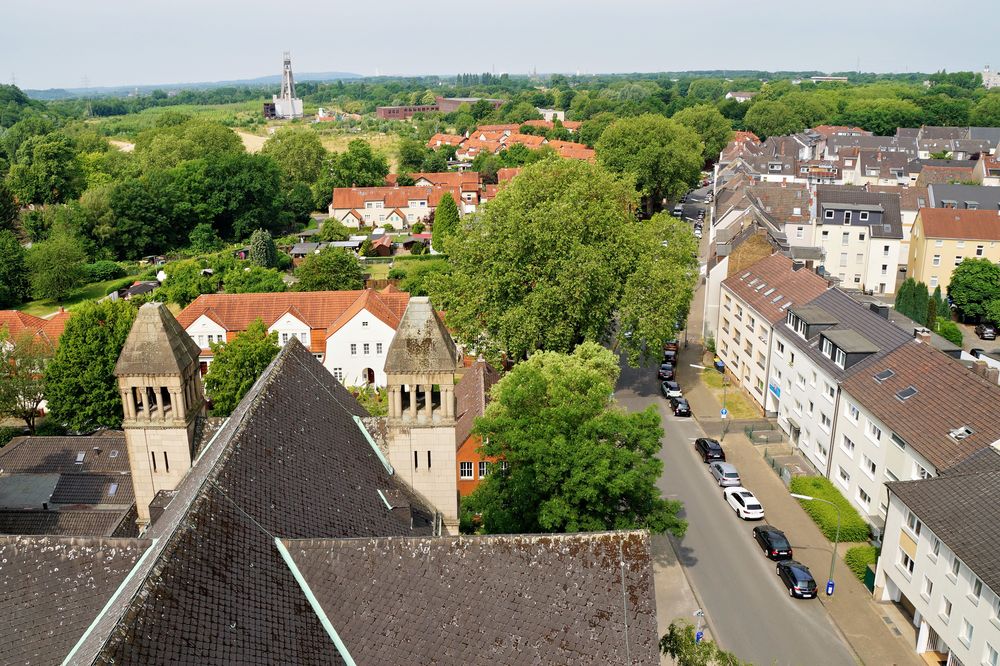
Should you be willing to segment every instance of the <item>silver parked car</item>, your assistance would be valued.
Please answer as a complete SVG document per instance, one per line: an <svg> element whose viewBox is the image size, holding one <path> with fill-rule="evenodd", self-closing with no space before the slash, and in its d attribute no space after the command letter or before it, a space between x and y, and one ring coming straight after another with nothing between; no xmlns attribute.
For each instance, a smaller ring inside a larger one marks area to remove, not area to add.
<svg viewBox="0 0 1000 666"><path fill-rule="evenodd" d="M711 473L721 487L733 486L737 486L741 485L741 480L737 470L734 465L721 461L710 463L709 468Z"/></svg>

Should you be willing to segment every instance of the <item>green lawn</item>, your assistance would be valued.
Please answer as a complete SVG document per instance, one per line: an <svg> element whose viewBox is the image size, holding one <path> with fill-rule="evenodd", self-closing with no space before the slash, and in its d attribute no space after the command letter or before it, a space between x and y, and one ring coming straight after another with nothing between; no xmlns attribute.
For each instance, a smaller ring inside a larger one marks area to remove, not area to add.
<svg viewBox="0 0 1000 666"><path fill-rule="evenodd" d="M760 410L744 395L742 391L732 380L725 394L725 401L730 419L746 419L759 418L761 414ZM722 404L723 398L723 374L711 369L701 373L703 383L707 386Z"/></svg>
<svg viewBox="0 0 1000 666"><path fill-rule="evenodd" d="M371 263L365 265L365 269L370 275L372 280L388 279L389 263Z"/></svg>
<svg viewBox="0 0 1000 666"><path fill-rule="evenodd" d="M125 279L126 278L112 280L88 284L74 292L61 303L47 299L36 300L26 303L19 309L25 313L40 317L44 317L57 312L60 306L68 310L72 310L82 302L96 300L105 296L109 287ZM130 278L138 279L138 274Z"/></svg>

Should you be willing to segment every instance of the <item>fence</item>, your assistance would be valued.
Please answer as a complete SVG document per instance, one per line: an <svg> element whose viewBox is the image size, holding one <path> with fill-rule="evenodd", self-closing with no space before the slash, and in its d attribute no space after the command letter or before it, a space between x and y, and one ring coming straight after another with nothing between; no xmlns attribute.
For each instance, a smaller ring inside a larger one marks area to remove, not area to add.
<svg viewBox="0 0 1000 666"><path fill-rule="evenodd" d="M790 470L775 457L770 454L769 450L765 448L763 457L770 467L780 478L787 488L790 484L792 475Z"/></svg>
<svg viewBox="0 0 1000 666"><path fill-rule="evenodd" d="M749 423L744 426L744 432L748 439L754 444L765 443L778 443L784 441L784 433L778 428L774 422L768 421L759 421Z"/></svg>

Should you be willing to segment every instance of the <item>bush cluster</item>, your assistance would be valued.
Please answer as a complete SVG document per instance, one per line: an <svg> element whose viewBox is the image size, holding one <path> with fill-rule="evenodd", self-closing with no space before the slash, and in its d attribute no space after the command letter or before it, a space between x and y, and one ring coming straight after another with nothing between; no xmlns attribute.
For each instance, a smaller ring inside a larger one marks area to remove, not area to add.
<svg viewBox="0 0 1000 666"><path fill-rule="evenodd" d="M872 546L858 546L849 549L845 555L845 562L849 568L859 580L863 583L865 579L865 575L869 565L873 565L877 561L878 553L877 549Z"/></svg>
<svg viewBox="0 0 1000 666"><path fill-rule="evenodd" d="M869 527L857 511L834 486L830 480L819 476L793 477L790 486L791 492L827 500L839 507L842 520L840 530L840 542L853 542L866 541L869 537ZM800 504L806 512L816 523L825 536L832 541L837 536L838 513L836 509L824 502L800 500Z"/></svg>

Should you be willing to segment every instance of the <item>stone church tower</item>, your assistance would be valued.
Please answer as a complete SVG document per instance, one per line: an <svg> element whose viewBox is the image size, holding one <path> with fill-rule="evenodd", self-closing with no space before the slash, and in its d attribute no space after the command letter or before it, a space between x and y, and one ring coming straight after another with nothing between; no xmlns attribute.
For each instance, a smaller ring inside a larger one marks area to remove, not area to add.
<svg viewBox="0 0 1000 666"><path fill-rule="evenodd" d="M426 297L412 297L387 352L385 362L389 407L387 420L389 459L397 474L415 490L434 505L443 516L446 531L457 534L458 512L455 375L460 363L460 355L449 333Z"/></svg>
<svg viewBox="0 0 1000 666"><path fill-rule="evenodd" d="M123 428L125 433L140 529L149 524L149 504L158 491L175 489L191 467L197 417L206 415L205 403L199 368L199 349L163 303L146 303L140 307L115 368L124 408Z"/></svg>

